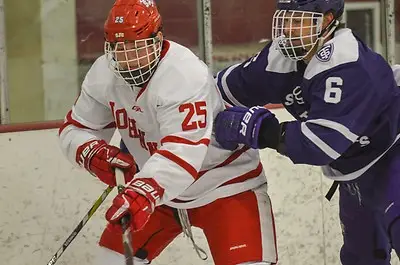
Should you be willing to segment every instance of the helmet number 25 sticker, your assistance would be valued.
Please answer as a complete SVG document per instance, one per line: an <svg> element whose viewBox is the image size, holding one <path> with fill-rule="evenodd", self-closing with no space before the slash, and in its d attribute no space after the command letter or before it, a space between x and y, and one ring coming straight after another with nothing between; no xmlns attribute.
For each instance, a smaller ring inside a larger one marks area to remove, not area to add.
<svg viewBox="0 0 400 265"><path fill-rule="evenodd" d="M115 19L114 23L119 24L125 23L124 22L124 17L122 16L116 16Z"/></svg>

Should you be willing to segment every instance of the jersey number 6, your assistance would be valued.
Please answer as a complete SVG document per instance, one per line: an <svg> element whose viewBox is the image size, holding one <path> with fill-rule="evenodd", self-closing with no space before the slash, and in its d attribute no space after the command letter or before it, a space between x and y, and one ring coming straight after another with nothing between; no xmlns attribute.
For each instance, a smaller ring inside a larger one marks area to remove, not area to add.
<svg viewBox="0 0 400 265"><path fill-rule="evenodd" d="M326 88L325 92L324 97L325 102L330 103L336 104L340 102L341 100L342 92L341 88L343 84L343 79L339 77L328 77L326 81Z"/></svg>
<svg viewBox="0 0 400 265"><path fill-rule="evenodd" d="M204 101L198 101L200 102L190 103L186 103L179 106L179 112L185 112L187 109L188 111L182 123L182 130L184 131L196 129L201 128L205 128L206 126L206 117L207 113L206 108L206 102ZM197 118L192 121L193 116L197 116Z"/></svg>

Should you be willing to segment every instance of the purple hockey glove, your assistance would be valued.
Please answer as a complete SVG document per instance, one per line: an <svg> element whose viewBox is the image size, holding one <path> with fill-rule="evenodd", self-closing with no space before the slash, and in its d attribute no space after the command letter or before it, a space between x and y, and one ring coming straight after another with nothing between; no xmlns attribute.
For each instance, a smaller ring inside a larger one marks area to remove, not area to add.
<svg viewBox="0 0 400 265"><path fill-rule="evenodd" d="M274 126L279 126L279 123L274 114L264 107L260 106L255 106L250 108L242 107L235 107L229 108L218 114L214 123L216 140L222 147L229 150L233 150L237 148L237 144L244 144L253 148L258 149L259 145L258 141L260 128L263 121L269 123Z"/></svg>

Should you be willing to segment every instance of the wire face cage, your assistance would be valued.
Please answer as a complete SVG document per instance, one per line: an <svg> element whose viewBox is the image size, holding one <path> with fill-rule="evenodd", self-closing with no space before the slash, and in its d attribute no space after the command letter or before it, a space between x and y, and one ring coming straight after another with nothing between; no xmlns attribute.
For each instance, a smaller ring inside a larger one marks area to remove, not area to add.
<svg viewBox="0 0 400 265"><path fill-rule="evenodd" d="M162 46L161 44L162 40L157 37L150 38L128 42L121 42L111 43L106 41L104 46L105 54L109 62L109 66L116 76L123 79L131 85L140 86L148 81L155 70L160 59Z"/></svg>
<svg viewBox="0 0 400 265"><path fill-rule="evenodd" d="M292 60L297 61L304 59L310 52L314 46L318 43L322 29L323 13L297 11L277 10L274 14L272 22L272 38L277 49L286 57Z"/></svg>

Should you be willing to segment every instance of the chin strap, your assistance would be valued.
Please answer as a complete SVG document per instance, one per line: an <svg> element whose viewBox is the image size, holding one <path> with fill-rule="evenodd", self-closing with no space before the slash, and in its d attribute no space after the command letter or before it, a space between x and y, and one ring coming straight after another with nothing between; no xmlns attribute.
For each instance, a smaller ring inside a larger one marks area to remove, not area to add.
<svg viewBox="0 0 400 265"><path fill-rule="evenodd" d="M334 19L326 28L322 30L318 37L318 40L309 51L304 50L306 54L307 53L308 53L314 49L317 51L322 47L325 41L336 29L339 25L340 23L338 20Z"/></svg>
<svg viewBox="0 0 400 265"><path fill-rule="evenodd" d="M321 31L318 42L317 43L317 50L318 50L323 46L324 42L329 36L333 34L333 33L339 25L340 23L338 20L334 19L326 28Z"/></svg>

